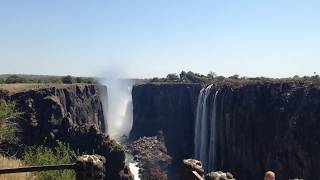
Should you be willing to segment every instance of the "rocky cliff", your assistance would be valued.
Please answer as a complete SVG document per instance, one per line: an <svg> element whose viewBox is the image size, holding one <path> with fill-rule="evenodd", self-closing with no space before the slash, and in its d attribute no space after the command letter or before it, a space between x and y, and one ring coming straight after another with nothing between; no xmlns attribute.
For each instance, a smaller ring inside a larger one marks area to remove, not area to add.
<svg viewBox="0 0 320 180"><path fill-rule="evenodd" d="M2 91L2 97L16 102L16 106L23 114L20 123L22 131L21 139L23 144L27 145L44 144L51 146L55 144L56 140L68 142L73 149L78 149L82 152L91 153L95 153L103 155L107 158L108 174L108 179L120 179L120 175L125 170L124 163L125 155L123 150L119 145L104 134L106 127L101 100L101 94L107 91L106 87L95 85L70 85L59 87L48 87L40 89L25 91L7 95Z"/></svg>
<svg viewBox="0 0 320 180"><path fill-rule="evenodd" d="M178 167L184 157L193 157L193 126L195 115L195 110L197 102L197 97L202 85L198 84L143 84L134 86L132 90L133 108L133 126L129 137L134 140L144 136L155 136L162 132L163 134L165 143L168 150L168 154L174 157L172 164L177 167ZM174 168L169 168L169 170L174 170Z"/></svg>
<svg viewBox="0 0 320 180"><path fill-rule="evenodd" d="M239 83L222 83L213 85L209 91L209 101L205 104L209 114L213 114L212 110L215 109L215 124L213 125L207 122L210 129L208 133L214 132L215 139L214 144L215 149L214 160L215 170L231 171L237 179L261 179L267 170L275 171L278 179L287 179L295 177L300 177L306 179L318 179L320 174L317 170L320 165L320 130L320 88L308 82L267 82ZM163 131L168 150L174 161L179 161L183 158L189 158L193 156L193 150L197 100L201 86L194 84L146 84L133 87L133 128L131 134L132 138L155 135L159 130Z"/></svg>
<svg viewBox="0 0 320 180"><path fill-rule="evenodd" d="M302 82L274 83L266 82L264 83L257 83L239 86L237 87L228 85L218 86L212 86L211 93L221 91L220 95L217 99L217 104L219 110L216 121L216 159L217 169L227 170L234 173L239 179L260 179L267 170L271 170L275 171L277 175L277 179L287 179L296 177L300 177L304 179L318 179L320 174L317 170L320 165L320 154L318 150L320 146L320 88L308 83Z"/></svg>

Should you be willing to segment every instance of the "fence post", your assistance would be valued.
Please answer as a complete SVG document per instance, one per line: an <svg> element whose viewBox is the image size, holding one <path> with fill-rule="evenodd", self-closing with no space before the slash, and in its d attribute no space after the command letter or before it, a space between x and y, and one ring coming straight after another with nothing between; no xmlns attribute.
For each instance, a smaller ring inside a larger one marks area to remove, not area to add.
<svg viewBox="0 0 320 180"><path fill-rule="evenodd" d="M79 180L102 180L105 178L106 174L106 161L104 157L99 155L84 155L79 157L78 158L76 164L75 173L76 171L76 179Z"/></svg>

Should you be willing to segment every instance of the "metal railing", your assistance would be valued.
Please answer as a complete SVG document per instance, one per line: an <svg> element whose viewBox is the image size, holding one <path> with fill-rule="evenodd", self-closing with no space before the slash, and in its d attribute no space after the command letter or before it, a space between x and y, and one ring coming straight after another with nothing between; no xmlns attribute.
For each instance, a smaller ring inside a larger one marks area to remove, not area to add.
<svg viewBox="0 0 320 180"><path fill-rule="evenodd" d="M53 165L35 166L26 167L14 168L8 168L0 169L0 174L20 173L29 172L45 171L58 170L75 170L76 168L76 163L72 163L74 164L67 164L57 165Z"/></svg>
<svg viewBox="0 0 320 180"><path fill-rule="evenodd" d="M76 162L77 163L66 164L56 165L52 165L32 166L28 167L10 168L0 169L0 174L24 173L31 172L47 171L58 170L74 170L76 174L76 179L79 180L88 180L86 179L102 180L105 176L105 167L106 169L105 163L105 159L103 156L97 155L83 155L79 157L78 158Z"/></svg>
<svg viewBox="0 0 320 180"><path fill-rule="evenodd" d="M204 178L199 175L197 171L192 171L193 178L196 180L204 180Z"/></svg>

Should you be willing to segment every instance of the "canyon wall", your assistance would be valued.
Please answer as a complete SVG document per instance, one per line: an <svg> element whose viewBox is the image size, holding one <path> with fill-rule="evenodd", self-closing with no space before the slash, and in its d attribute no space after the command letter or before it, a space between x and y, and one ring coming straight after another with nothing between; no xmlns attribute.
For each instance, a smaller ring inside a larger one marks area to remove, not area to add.
<svg viewBox="0 0 320 180"><path fill-rule="evenodd" d="M206 104L209 115L215 109L215 124L207 123L209 127L208 137L210 137L209 133L214 132L214 157L214 170L220 170L232 172L237 179L262 179L267 170L275 171L278 179L287 179L297 177L308 179L317 179L320 174L317 170L320 165L320 115L320 88L308 82L301 82L260 81L247 83L221 83L212 85L209 91L209 99ZM197 100L201 86L194 84L146 84L133 87L133 128L131 134L131 138L156 135L158 131L162 131L165 137L169 153L176 161L193 156L194 148L194 135Z"/></svg>
<svg viewBox="0 0 320 180"><path fill-rule="evenodd" d="M160 134L164 136L164 140L168 150L168 154L174 157L172 164L176 167L178 167L184 157L193 157L193 126L195 115L195 109L197 102L197 97L202 85L198 84L143 84L134 86L132 90L133 108L133 126L129 137L134 140L144 136L155 136ZM168 172L171 174L177 174L181 172ZM174 171L175 170L174 166L168 169Z"/></svg>
<svg viewBox="0 0 320 180"><path fill-rule="evenodd" d="M72 148L84 153L96 153L105 156L107 160L107 165L108 179L121 179L120 174L125 174L125 157L124 150L114 141L104 134L106 127L103 109L101 100L101 94L106 93L107 89L105 86L89 85L63 85L53 86L51 85L46 88L25 91L6 95L2 91L2 98L15 101L17 109L23 113L19 121L21 129L21 142L26 145L30 145L45 144L49 146L54 146L57 140L69 143Z"/></svg>

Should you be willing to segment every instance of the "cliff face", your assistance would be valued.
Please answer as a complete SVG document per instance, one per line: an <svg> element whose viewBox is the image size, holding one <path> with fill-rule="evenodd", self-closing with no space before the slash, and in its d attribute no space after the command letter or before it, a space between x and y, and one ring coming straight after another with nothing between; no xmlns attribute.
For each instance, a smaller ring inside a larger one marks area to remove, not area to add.
<svg viewBox="0 0 320 180"><path fill-rule="evenodd" d="M104 134L106 127L101 100L101 94L107 91L106 87L94 85L72 85L61 87L51 87L35 90L31 90L1 97L15 101L17 107L23 114L20 121L22 132L22 143L28 145L42 144L44 143L50 146L55 144L56 140L68 142L73 149L78 149L82 152L91 153L96 153L105 156L107 160L107 170L109 179L120 179L120 175L125 170L124 163L125 157L124 150L118 146L119 145Z"/></svg>
<svg viewBox="0 0 320 180"><path fill-rule="evenodd" d="M163 134L168 151L168 154L174 157L173 161L173 165L181 163L182 159L185 157L192 157L193 149L193 126L195 115L195 109L197 101L197 96L201 88L200 84L146 84L142 85L137 85L132 88L133 110L133 126L129 137L134 140L140 137L147 136L155 136L159 134L159 132ZM169 168L170 171L173 168Z"/></svg>
<svg viewBox="0 0 320 180"><path fill-rule="evenodd" d="M231 171L237 179L261 179L267 170L275 171L278 179L287 179L295 177L300 177L306 179L317 179L320 174L317 170L320 165L320 130L320 89L310 84L295 82L280 82L276 83L266 82L259 82L249 84L235 85L225 84L213 85L209 91L208 100L205 105L207 109L208 116L206 120L209 128L206 142L210 142L210 133L214 131L214 164L215 170ZM197 100L201 87L200 85L175 84L146 84L133 87L133 128L131 134L131 138L156 135L157 131L162 130L164 135L169 154L173 157L173 161L178 161L182 158L189 158L193 156L194 144L195 119ZM215 108L215 122L210 120Z"/></svg>
<svg viewBox="0 0 320 180"><path fill-rule="evenodd" d="M217 169L227 170L234 173L239 179L258 179L262 177L265 171L270 170L276 171L277 179L287 179L296 177L300 177L306 179L318 179L320 174L317 170L320 165L320 152L318 151L320 147L320 89L306 84L292 83L264 83L260 84L247 85L239 87L226 86L222 87L214 86L210 92L214 93L219 89L221 95L217 98L218 109L216 123L216 159Z"/></svg>
<svg viewBox="0 0 320 180"><path fill-rule="evenodd" d="M36 90L32 90L15 94L11 96L11 99L15 101L20 111L24 113L22 124L23 122L24 133L23 137L26 144L35 144L43 142L45 138L50 141L56 138L66 138L67 131L82 126L95 126L99 131L104 132L105 130L105 125L102 106L100 99L100 90L97 86L91 85L79 85L77 86L70 86L63 88L50 87L48 88ZM100 89L106 91L106 87Z"/></svg>

